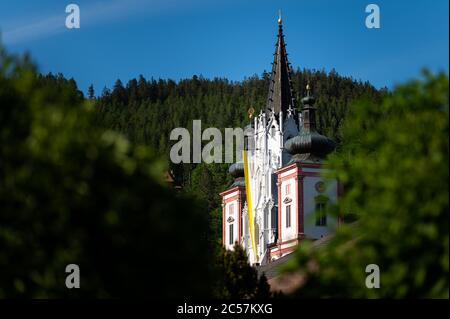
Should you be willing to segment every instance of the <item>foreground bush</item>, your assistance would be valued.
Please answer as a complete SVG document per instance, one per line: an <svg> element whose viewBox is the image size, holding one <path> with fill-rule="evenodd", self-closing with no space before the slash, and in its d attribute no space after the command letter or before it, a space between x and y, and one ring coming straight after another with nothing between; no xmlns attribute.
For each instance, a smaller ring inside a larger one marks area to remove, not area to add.
<svg viewBox="0 0 450 319"><path fill-rule="evenodd" d="M380 105L367 100L354 105L343 129L343 148L329 161L335 176L345 184L345 194L335 211L345 212L347 220L358 220L355 224L343 226L328 246L315 251L308 245L301 246L294 261L286 269L290 271L300 271L303 276L304 282L294 295L304 297L442 297L449 298L449 268L448 145L449 134L448 117L448 78L444 75L435 76L425 73L424 79L411 82L397 88ZM368 264L377 264L380 269L380 289L368 289L365 284L367 275L365 271Z"/></svg>
<svg viewBox="0 0 450 319"><path fill-rule="evenodd" d="M0 297L159 297L210 297L212 257L205 238L208 227L206 217L194 202L175 195L174 190L167 188L162 179L165 166L147 147L131 145L122 135L97 129L92 125L91 106L83 104L78 93L73 91L73 83L61 79L57 86L40 79L26 58L11 57L0 46ZM65 266L74 263L80 267L82 288L68 290L65 285Z"/></svg>

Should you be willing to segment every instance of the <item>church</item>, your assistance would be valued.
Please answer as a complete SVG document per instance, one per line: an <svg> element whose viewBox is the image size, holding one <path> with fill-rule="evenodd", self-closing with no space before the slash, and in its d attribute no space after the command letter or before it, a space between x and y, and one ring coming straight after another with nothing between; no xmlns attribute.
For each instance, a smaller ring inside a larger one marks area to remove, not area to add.
<svg viewBox="0 0 450 319"><path fill-rule="evenodd" d="M222 232L223 246L227 249L233 249L236 242L246 249L251 264L264 265L290 254L304 239L315 240L322 238L332 233L342 220L327 214L327 206L337 201L341 191L340 183L336 180L326 182L322 176L326 168L324 158L336 148L335 142L317 131L315 99L308 84L306 96L301 99L301 112L299 112L291 79L291 66L288 60L283 32L283 22L280 15L278 22L278 33L266 106L259 115L253 116L253 110L249 111L250 122L245 129L253 133L245 140L244 159L233 164L228 169L234 180L231 186L220 194L222 201Z"/></svg>

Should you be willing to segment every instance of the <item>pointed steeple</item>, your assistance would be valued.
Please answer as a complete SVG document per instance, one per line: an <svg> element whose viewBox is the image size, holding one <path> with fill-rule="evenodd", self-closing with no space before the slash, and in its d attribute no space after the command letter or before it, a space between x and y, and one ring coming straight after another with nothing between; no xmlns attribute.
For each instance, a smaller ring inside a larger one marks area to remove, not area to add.
<svg viewBox="0 0 450 319"><path fill-rule="evenodd" d="M278 116L281 110L284 118L290 109L295 110L295 95L291 80L291 71L290 64L288 61L284 39L281 12L278 21L278 27L279 27L275 53L274 54L274 61L272 65L272 70L267 103L266 108L266 113L270 113L272 111Z"/></svg>

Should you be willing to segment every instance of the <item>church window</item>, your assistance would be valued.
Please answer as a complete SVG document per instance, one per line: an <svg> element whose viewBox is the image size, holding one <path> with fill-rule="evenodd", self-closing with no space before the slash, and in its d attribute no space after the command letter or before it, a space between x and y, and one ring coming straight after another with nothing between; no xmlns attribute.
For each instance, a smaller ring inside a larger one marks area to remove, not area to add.
<svg viewBox="0 0 450 319"><path fill-rule="evenodd" d="M290 188L291 185L289 184L287 184L285 188L285 191L286 195L290 195L291 186Z"/></svg>
<svg viewBox="0 0 450 319"><path fill-rule="evenodd" d="M232 245L234 244L234 226L235 225L231 224L229 226L229 244Z"/></svg>
<svg viewBox="0 0 450 319"><path fill-rule="evenodd" d="M326 226L327 222L326 206L327 204L328 199L326 196L320 195L315 198L316 205L315 203L315 208L316 226Z"/></svg>
<svg viewBox="0 0 450 319"><path fill-rule="evenodd" d="M287 205L286 208L286 228L292 227L291 226L291 205Z"/></svg>
<svg viewBox="0 0 450 319"><path fill-rule="evenodd" d="M234 204L230 204L229 207L229 214L231 217L234 213Z"/></svg>

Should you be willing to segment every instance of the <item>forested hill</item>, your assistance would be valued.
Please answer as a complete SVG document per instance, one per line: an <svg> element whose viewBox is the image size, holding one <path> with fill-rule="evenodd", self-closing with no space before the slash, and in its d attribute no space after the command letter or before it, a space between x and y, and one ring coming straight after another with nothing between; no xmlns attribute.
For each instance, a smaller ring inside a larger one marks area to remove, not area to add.
<svg viewBox="0 0 450 319"><path fill-rule="evenodd" d="M203 127L211 126L219 128L242 126L248 124L247 109L252 106L258 111L265 106L269 85L270 73L263 73L262 76L253 76L241 82L234 82L223 78L207 79L195 76L191 79L187 79L176 82L172 80L147 80L141 76L137 79L130 80L125 86L119 79L111 90L105 87L98 98L98 124L125 133L132 141L149 145L166 155L169 147L168 138L171 130L176 127L182 127L191 128L193 119L201 119ZM334 71L327 73L323 71L298 70L291 74L298 100L305 95L305 87L309 80L313 93L317 98L317 103L319 118L318 128L322 132L338 141L340 140L339 128L347 112L347 107L352 100L363 96L367 96L372 99L378 99L380 94L373 86L366 82L357 81L349 77L342 77ZM91 99L95 93L90 90Z"/></svg>
<svg viewBox="0 0 450 319"><path fill-rule="evenodd" d="M171 130L179 126L192 130L192 121L198 119L202 120L202 129L209 127L216 127L222 130L227 127L242 127L248 124L247 110L252 107L258 111L265 107L270 79L270 73L264 72L260 77L256 75L239 82L230 81L223 78L207 79L197 76L179 81L147 79L141 76L124 84L118 79L112 89L104 88L101 93L95 92L93 86L89 87L87 98L95 102L96 111L95 118L97 125L123 133L133 142L148 145L169 161L168 156L172 143L169 139ZM291 75L298 102L305 94L306 83L310 82L312 93L316 96L318 111L318 130L339 142L341 141L341 128L353 100L365 97L377 102L386 91L378 90L368 83L341 76L334 71L328 73L324 71L297 70ZM219 192L223 191L230 184L231 179L227 172L229 164L216 164L212 165L198 164L175 165L169 164L174 173L177 183L182 185L184 190L189 192L204 202L205 211L209 213L211 223L213 238L220 239L221 211ZM61 76L46 75L40 78L57 86L67 86L73 89L75 99L83 98L74 81L65 79Z"/></svg>

